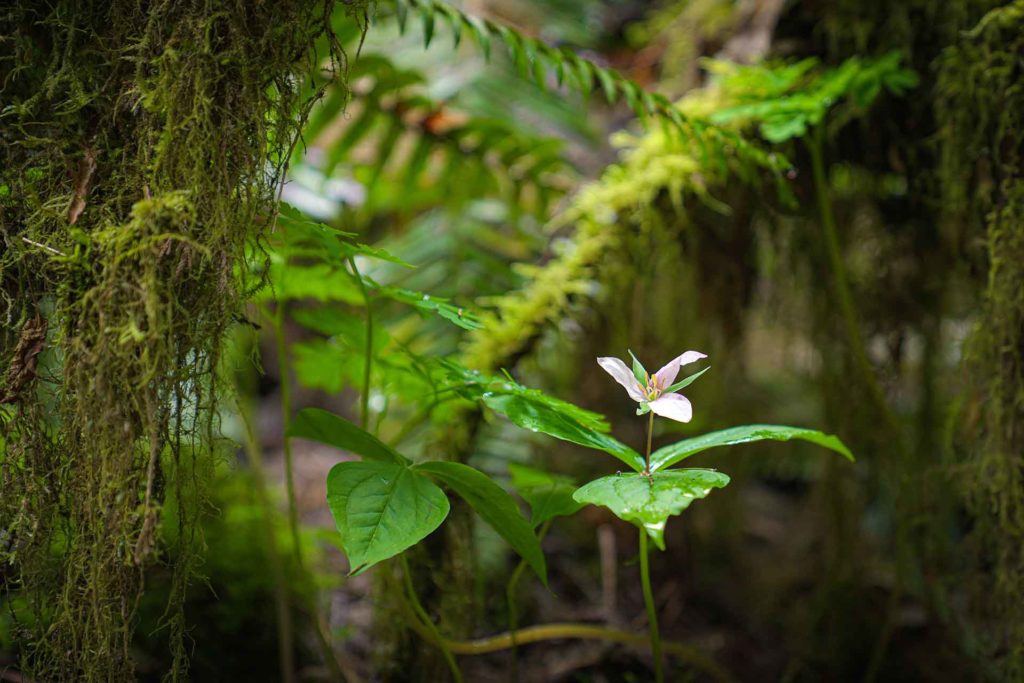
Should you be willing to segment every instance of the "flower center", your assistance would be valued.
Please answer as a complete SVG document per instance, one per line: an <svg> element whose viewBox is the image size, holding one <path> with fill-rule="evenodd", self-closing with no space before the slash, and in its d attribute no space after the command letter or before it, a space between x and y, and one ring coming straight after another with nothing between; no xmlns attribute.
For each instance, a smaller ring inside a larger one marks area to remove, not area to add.
<svg viewBox="0 0 1024 683"><path fill-rule="evenodd" d="M654 400L659 397L661 390L658 384L658 381L656 376L649 377L646 389L648 400Z"/></svg>

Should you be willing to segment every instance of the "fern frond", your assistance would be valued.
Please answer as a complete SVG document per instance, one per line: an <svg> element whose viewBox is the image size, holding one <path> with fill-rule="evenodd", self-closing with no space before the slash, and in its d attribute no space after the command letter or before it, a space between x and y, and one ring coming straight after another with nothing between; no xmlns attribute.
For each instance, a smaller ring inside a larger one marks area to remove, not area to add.
<svg viewBox="0 0 1024 683"><path fill-rule="evenodd" d="M364 181L371 192L394 157L401 156L397 177L390 179L407 194L427 184L443 188L457 187L476 196L494 195L519 203L526 191L532 192L534 212L542 216L551 198L561 195L570 186L565 177L572 169L563 157L561 140L526 134L501 121L465 115L419 93L419 86L425 81L418 71L399 68L381 55L364 55L351 69L357 108L338 137L335 128L346 103L343 95L330 92L305 128L305 136L326 151L319 170L329 178L342 163L351 163L356 147L372 147L370 172ZM428 175L436 182L426 183Z"/></svg>
<svg viewBox="0 0 1024 683"><path fill-rule="evenodd" d="M701 118L687 115L664 95L651 92L614 70L600 66L578 55L566 47L555 47L490 20L470 16L440 0L394 0L399 29L405 32L410 12L418 13L423 25L424 42L428 47L435 35L437 23L444 23L449 27L454 45L458 45L468 35L479 47L487 59L491 56L493 42L503 46L522 76L537 83L540 88L548 89L552 75L556 85L574 88L586 96L597 90L602 91L609 103L624 101L642 122L657 121L687 138L696 140L703 148L701 153L716 163L726 163L725 156L735 156L757 166L770 167L779 172L789 167L783 158L766 154L734 131Z"/></svg>

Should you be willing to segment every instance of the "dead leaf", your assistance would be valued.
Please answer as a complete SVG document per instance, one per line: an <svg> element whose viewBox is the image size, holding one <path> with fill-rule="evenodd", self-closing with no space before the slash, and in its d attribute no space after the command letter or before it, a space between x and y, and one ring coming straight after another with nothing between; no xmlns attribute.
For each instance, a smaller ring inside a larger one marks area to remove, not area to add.
<svg viewBox="0 0 1024 683"><path fill-rule="evenodd" d="M0 403L17 403L24 390L35 380L38 356L44 347L48 325L48 320L37 313L34 318L27 321L24 325L7 371L5 382L6 391L0 397Z"/></svg>
<svg viewBox="0 0 1024 683"><path fill-rule="evenodd" d="M91 179L96 169L96 162L97 150L87 149L79 163L74 177L75 185L75 193L68 211L68 220L70 224L74 225L86 207L86 199L89 190Z"/></svg>

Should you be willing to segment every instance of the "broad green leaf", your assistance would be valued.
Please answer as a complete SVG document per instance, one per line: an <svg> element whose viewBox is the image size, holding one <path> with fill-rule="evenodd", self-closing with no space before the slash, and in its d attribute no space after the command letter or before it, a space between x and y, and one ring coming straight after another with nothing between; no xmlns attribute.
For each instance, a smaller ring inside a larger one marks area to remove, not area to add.
<svg viewBox="0 0 1024 683"><path fill-rule="evenodd" d="M676 383L663 390L663 393L669 393L678 391L688 386L710 369L710 366L698 372L690 375Z"/></svg>
<svg viewBox="0 0 1024 683"><path fill-rule="evenodd" d="M290 425L286 436L306 438L330 445L359 455L377 461L406 465L411 461L367 432L346 419L322 409L308 408L300 411Z"/></svg>
<svg viewBox="0 0 1024 683"><path fill-rule="evenodd" d="M657 450L651 455L651 472L661 470L703 451L712 448L765 440L787 441L793 439L802 440L817 444L837 452L853 462L853 455L838 437L815 430L781 425L743 425L683 440Z"/></svg>
<svg viewBox="0 0 1024 683"><path fill-rule="evenodd" d="M443 522L449 511L449 502L443 491L427 478L410 470L408 466L395 462L341 462L332 468L327 479L327 500L353 574L358 574L374 564L398 554L422 540Z"/></svg>
<svg viewBox="0 0 1024 683"><path fill-rule="evenodd" d="M685 469L661 472L648 477L642 474L634 473L607 476L591 482L580 488L574 495L575 500L581 503L608 507L619 519L636 524L646 531L660 549L665 550L663 533L668 518L681 513L694 500L706 497L713 488L722 488L730 482L729 476L713 470L695 469Z"/></svg>
<svg viewBox="0 0 1024 683"><path fill-rule="evenodd" d="M572 497L577 487L570 479L514 463L509 465L512 487L527 503L531 510L531 522L535 528L553 517L573 515L583 506Z"/></svg>
<svg viewBox="0 0 1024 683"><path fill-rule="evenodd" d="M517 395L490 395L484 394L483 399L486 405L497 412L503 414L520 427L536 432L541 432L580 445L604 451L619 459L638 472L644 469L644 460L637 452L610 436L594 430L558 412L541 402Z"/></svg>
<svg viewBox="0 0 1024 683"><path fill-rule="evenodd" d="M547 581L545 561L539 542L530 524L521 514L513 498L485 474L469 466L455 462L434 461L414 465L414 470L435 476L452 489L470 505L498 534L502 536L531 567L546 585Z"/></svg>

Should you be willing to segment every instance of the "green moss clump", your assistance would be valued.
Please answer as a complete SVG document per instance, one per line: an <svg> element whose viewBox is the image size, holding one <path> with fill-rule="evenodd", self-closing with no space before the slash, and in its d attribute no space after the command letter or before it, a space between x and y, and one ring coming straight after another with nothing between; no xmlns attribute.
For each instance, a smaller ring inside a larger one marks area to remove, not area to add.
<svg viewBox="0 0 1024 683"><path fill-rule="evenodd" d="M170 490L179 502L168 632L175 657L168 678L184 677L186 664L181 606L199 547L198 517L204 509L203 476L216 434L215 405L219 392L214 373L223 340L248 283L238 280L246 242L258 236L273 210L285 163L315 90L307 85L318 69L343 69L345 57L331 36L332 2L136 1L64 0L52 3L10 2L0 17L0 305L0 358L5 369L5 405L0 408L0 562L7 592L16 591L32 616L15 629L22 634L23 670L37 680L120 681L134 678L130 644L145 565L163 557L158 531L162 501ZM49 322L43 351L25 363L26 335L40 317Z"/></svg>

